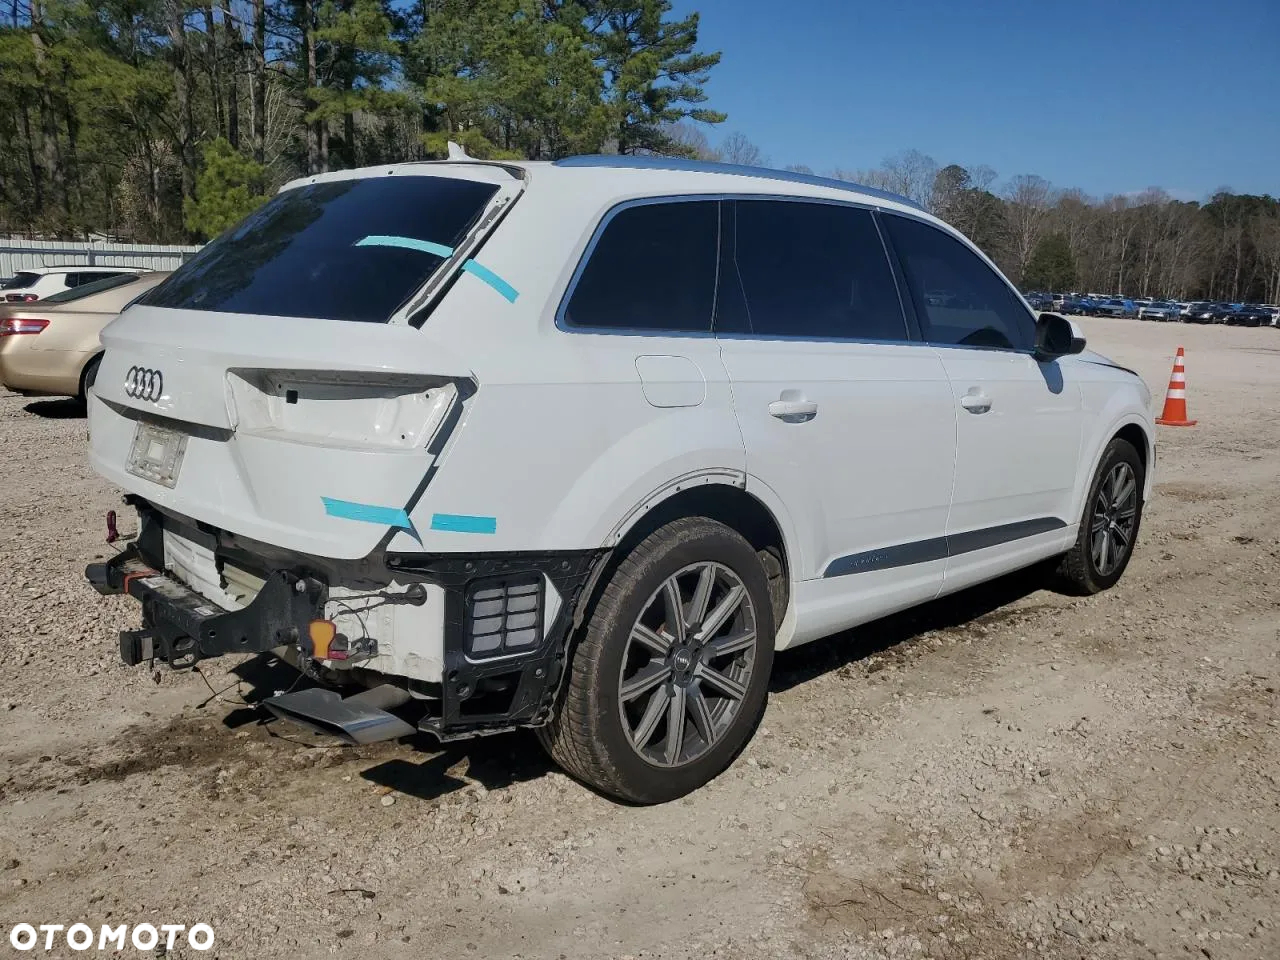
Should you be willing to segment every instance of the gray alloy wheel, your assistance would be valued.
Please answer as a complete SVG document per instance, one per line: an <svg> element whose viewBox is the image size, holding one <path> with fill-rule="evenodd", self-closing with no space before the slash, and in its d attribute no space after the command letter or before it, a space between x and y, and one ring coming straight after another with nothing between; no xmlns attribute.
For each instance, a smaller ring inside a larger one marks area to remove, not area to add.
<svg viewBox="0 0 1280 960"><path fill-rule="evenodd" d="M728 767L749 741L764 712L774 649L774 597L760 552L736 530L711 518L692 516L667 521L620 555L592 603L572 655L561 698L537 736L559 765L576 778L602 792L633 803L662 803L681 797L707 783Z"/></svg>
<svg viewBox="0 0 1280 960"><path fill-rule="evenodd" d="M646 762L663 767L681 766L697 759L714 746L731 726L750 685L756 642L756 615L749 592L737 574L720 563L705 561L688 565L667 578L645 603L628 636L619 673L618 708L630 745Z"/></svg>
<svg viewBox="0 0 1280 960"><path fill-rule="evenodd" d="M1100 576L1107 577L1125 560L1133 541L1138 505L1138 482L1130 463L1122 461L1115 464L1108 475L1098 487L1090 532L1091 552L1095 568Z"/></svg>
<svg viewBox="0 0 1280 960"><path fill-rule="evenodd" d="M1123 574L1131 558L1139 532L1143 510L1142 494L1146 476L1143 461L1134 445L1124 438L1114 437L1105 448L1087 495L1076 541L1063 556L1057 572L1058 585L1067 592L1077 595L1090 595L1112 587Z"/></svg>

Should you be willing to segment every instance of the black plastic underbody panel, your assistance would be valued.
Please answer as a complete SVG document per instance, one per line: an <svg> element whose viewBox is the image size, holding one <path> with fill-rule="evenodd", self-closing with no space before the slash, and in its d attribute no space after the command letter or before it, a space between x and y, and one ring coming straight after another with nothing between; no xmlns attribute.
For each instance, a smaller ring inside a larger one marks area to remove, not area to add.
<svg viewBox="0 0 1280 960"><path fill-rule="evenodd" d="M442 586L445 590L444 633L444 670L440 717L426 717L419 725L444 741L546 722L565 668L569 636L579 600L595 568L608 551L586 550L553 552L458 555L422 554L392 554L386 559L389 568ZM464 646L467 589L479 582L544 574L560 596L560 606L537 648L489 660L468 658Z"/></svg>

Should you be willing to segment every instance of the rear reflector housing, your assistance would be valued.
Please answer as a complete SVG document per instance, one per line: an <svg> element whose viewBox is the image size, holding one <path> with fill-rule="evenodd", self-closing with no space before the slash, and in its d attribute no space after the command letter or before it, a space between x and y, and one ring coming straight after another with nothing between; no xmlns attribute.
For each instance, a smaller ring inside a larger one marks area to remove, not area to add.
<svg viewBox="0 0 1280 960"><path fill-rule="evenodd" d="M494 578L475 582L468 587L466 603L465 651L468 658L478 660L525 652L537 647L543 636L543 578L539 575L523 575L515 578Z"/></svg>
<svg viewBox="0 0 1280 960"><path fill-rule="evenodd" d="M16 318L7 318L0 321L0 336L6 336L30 334L38 334L48 326L50 321L46 319Z"/></svg>
<svg viewBox="0 0 1280 960"><path fill-rule="evenodd" d="M32 302L38 300L39 296L35 294L9 294L4 298L8 302Z"/></svg>

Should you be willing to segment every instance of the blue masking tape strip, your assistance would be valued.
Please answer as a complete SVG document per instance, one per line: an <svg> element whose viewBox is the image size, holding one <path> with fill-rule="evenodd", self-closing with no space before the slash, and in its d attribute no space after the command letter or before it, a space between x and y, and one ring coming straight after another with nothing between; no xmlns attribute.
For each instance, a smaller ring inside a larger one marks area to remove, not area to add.
<svg viewBox="0 0 1280 960"><path fill-rule="evenodd" d="M433 254L444 259L450 258L454 251L451 247L441 244L409 237L384 235L370 235L356 242L355 246L383 246L404 248Z"/></svg>
<svg viewBox="0 0 1280 960"><path fill-rule="evenodd" d="M432 515L431 530L452 532L482 534L496 534L496 518L492 517L444 514L437 513Z"/></svg>
<svg viewBox="0 0 1280 960"><path fill-rule="evenodd" d="M395 527L413 532L412 523L405 509L372 505L321 497L325 510L328 515L345 519Z"/></svg>
<svg viewBox="0 0 1280 960"><path fill-rule="evenodd" d="M519 295L516 289L488 268L473 260L466 260L462 266L463 270L472 274L490 286L510 303L514 303Z"/></svg>
<svg viewBox="0 0 1280 960"><path fill-rule="evenodd" d="M454 249L445 245L409 237L386 235L370 235L356 242L355 246L383 246L403 248L429 253L445 259L453 255ZM514 303L519 295L517 290L494 272L473 260L467 260L462 265L463 270L472 274L484 282L510 303Z"/></svg>

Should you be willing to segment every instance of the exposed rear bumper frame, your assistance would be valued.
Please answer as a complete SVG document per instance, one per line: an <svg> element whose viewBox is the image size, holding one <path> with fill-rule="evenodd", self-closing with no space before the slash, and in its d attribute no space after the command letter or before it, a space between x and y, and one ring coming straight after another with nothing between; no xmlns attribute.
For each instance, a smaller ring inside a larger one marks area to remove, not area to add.
<svg viewBox="0 0 1280 960"><path fill-rule="evenodd" d="M85 578L101 594L128 594L141 602L143 610L143 630L121 632L121 657L131 666L154 657L166 661L174 669L193 667L199 660L228 654L265 652L283 644L296 644L300 636L305 636L308 622L322 617L328 588L318 579L282 569L271 574L254 600L241 610L226 611L149 563L136 542L108 562L88 565Z"/></svg>

